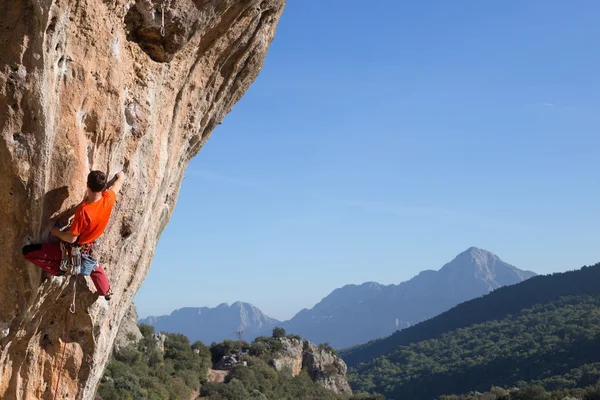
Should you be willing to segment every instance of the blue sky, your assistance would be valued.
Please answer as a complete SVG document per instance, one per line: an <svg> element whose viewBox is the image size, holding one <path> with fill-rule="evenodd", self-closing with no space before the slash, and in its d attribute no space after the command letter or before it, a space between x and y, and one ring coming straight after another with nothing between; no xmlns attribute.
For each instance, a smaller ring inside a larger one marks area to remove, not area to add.
<svg viewBox="0 0 600 400"><path fill-rule="evenodd" d="M599 240L600 60L598 49L600 3L593 1L417 1L290 0L259 78L188 167L175 212L158 245L152 268L135 300L140 316L167 314L182 306L214 306L239 300L252 303L274 318L287 319L303 308L310 308L335 288L371 280L386 284L405 281L425 269L437 269L470 246L484 247L519 268L545 273L577 268L600 261ZM176 253L179 248L193 249L189 256Z"/></svg>

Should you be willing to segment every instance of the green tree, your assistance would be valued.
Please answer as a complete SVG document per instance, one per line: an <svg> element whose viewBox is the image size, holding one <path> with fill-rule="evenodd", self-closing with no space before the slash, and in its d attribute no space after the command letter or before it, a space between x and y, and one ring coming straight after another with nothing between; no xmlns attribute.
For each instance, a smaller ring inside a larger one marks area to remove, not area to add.
<svg viewBox="0 0 600 400"><path fill-rule="evenodd" d="M141 331L143 337L149 339L151 338L155 331L155 328L152 326L145 324L141 324L139 325L140 333Z"/></svg>
<svg viewBox="0 0 600 400"><path fill-rule="evenodd" d="M196 370L197 370L200 376L200 382L206 382L208 371L212 365L212 355L209 348L200 341L197 341L192 344L192 349L198 357L198 362Z"/></svg>
<svg viewBox="0 0 600 400"><path fill-rule="evenodd" d="M286 336L286 332L284 328L279 327L275 327L272 332L272 333L273 338L282 338Z"/></svg>

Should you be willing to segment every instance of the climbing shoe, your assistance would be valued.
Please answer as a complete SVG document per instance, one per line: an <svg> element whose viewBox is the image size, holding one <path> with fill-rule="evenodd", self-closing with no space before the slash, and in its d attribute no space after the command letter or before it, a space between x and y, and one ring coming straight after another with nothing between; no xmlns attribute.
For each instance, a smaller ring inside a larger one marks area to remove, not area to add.
<svg viewBox="0 0 600 400"><path fill-rule="evenodd" d="M104 296L107 301L110 301L113 294L112 289L109 289L107 293L104 295L106 296Z"/></svg>

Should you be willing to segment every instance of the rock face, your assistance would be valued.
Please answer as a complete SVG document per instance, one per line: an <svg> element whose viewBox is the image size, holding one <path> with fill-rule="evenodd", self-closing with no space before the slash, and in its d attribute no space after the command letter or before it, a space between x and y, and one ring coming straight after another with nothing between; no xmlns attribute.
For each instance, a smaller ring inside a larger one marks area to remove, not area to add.
<svg viewBox="0 0 600 400"><path fill-rule="evenodd" d="M138 317L137 316L137 312L135 307L133 304L128 308L127 312L121 321L121 323L114 341L114 351L117 352L131 344L138 343L143 337L143 336L137 324Z"/></svg>
<svg viewBox="0 0 600 400"><path fill-rule="evenodd" d="M346 377L347 367L343 360L326 349L320 348L309 342L305 341L305 347L307 347L304 352L303 362L303 366L307 368L308 373L314 381L329 390L339 393L352 393Z"/></svg>
<svg viewBox="0 0 600 400"><path fill-rule="evenodd" d="M265 315L261 310L248 303L236 302L230 306L224 303L214 308L202 307L198 308L188 307L175 310L170 315L142 318L139 322L154 326L156 331L162 331L172 333L181 333L188 337L191 342L199 340L208 345L213 342L220 342L226 339L236 339L236 331L243 330L243 339L250 341L264 332L269 333L280 322Z"/></svg>
<svg viewBox="0 0 600 400"><path fill-rule="evenodd" d="M336 393L347 394L352 393L346 377L347 367L344 361L328 349L316 346L308 341L304 340L292 339L286 337L279 339L285 348L270 362L277 371L290 370L294 376L299 375L304 367L312 380L327 389Z"/></svg>
<svg viewBox="0 0 600 400"><path fill-rule="evenodd" d="M214 366L214 370L228 371L232 369L237 365L240 363L240 358L237 354L233 354L231 355L226 355L221 358Z"/></svg>
<svg viewBox="0 0 600 400"><path fill-rule="evenodd" d="M156 345L160 352L163 353L165 352L165 343L167 336L163 333L158 332L160 333L155 333L151 336L156 343Z"/></svg>
<svg viewBox="0 0 600 400"><path fill-rule="evenodd" d="M341 349L386 336L448 310L460 303L486 294L502 286L515 284L532 277L535 273L521 270L504 262L497 256L487 251L473 247L460 254L452 261L437 271L430 270L422 272L410 280L396 285L382 285L371 281L360 285L348 285L334 291L311 309L302 310L291 319L281 324L287 332L298 334L316 343L328 342L337 349Z"/></svg>
<svg viewBox="0 0 600 400"><path fill-rule="evenodd" d="M286 0L189 0L165 1L165 36L160 36L160 0L0 0L0 219L2 223L0 242L0 399L51 399L58 385L58 398L92 399L121 321L147 273L158 238L170 218L189 159L195 156L213 131L258 75ZM70 342L65 345L65 365L60 384L58 369L75 278L54 278L43 275L41 270L23 260L19 249L25 244L46 240L55 219L68 217L83 198L87 173L93 169L104 170L111 176L124 166L128 177L100 246L100 258L116 294L109 303L95 294L89 278L77 280L77 312L71 316Z"/></svg>
<svg viewBox="0 0 600 400"><path fill-rule="evenodd" d="M274 368L278 371L282 371L287 369L295 376L299 375L302 369L304 356L304 341L284 337L279 339L283 345L283 350L271 362Z"/></svg>

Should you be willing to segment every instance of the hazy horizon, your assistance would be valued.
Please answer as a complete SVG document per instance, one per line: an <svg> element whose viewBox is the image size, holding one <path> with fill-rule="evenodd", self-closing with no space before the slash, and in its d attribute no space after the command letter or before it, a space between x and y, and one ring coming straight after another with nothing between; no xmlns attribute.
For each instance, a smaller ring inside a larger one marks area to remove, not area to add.
<svg viewBox="0 0 600 400"><path fill-rule="evenodd" d="M436 268L428 268L424 269L407 279L399 282L389 282L387 283L371 281L345 283L332 288L318 300L314 303L301 308L295 311L290 310L290 313L281 318L272 315L265 311L265 309L269 309L268 304L266 307L241 299L230 301L223 301L212 304L192 305L183 305L169 310L159 313L142 314L138 307L138 316L140 319L152 316L153 317L168 315L179 309L186 308L200 308L204 307L211 308L215 308L223 304L230 306L237 302L246 303L258 308L267 316L283 322L288 320L304 309L310 309L333 291L336 289L349 285L361 285L367 283L376 283L384 285L396 285L410 280L416 276L421 272L428 270L433 270L438 271L448 263L450 263L454 258ZM476 246L471 246L463 251L466 251L473 247L486 251L490 250L480 248ZM524 271L528 271L530 270L514 266L517 268ZM454 256L458 256L461 252ZM537 273L536 271L530 271Z"/></svg>

